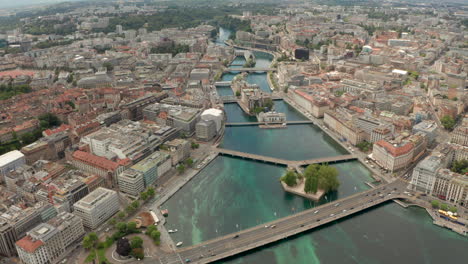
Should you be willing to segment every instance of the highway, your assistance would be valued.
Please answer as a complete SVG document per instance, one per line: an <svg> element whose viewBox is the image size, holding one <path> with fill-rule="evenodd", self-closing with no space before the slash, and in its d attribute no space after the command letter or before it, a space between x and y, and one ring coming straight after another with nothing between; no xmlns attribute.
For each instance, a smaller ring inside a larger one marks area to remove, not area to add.
<svg viewBox="0 0 468 264"><path fill-rule="evenodd" d="M384 184L373 189L352 195L342 199L313 208L267 223L221 237L217 238L189 247L179 249L172 254L160 257L158 261L162 264L167 264L186 263L188 259L190 263L209 263L247 251L300 233L323 225L393 199L404 198L410 198L404 194L407 184L399 179L391 183Z"/></svg>

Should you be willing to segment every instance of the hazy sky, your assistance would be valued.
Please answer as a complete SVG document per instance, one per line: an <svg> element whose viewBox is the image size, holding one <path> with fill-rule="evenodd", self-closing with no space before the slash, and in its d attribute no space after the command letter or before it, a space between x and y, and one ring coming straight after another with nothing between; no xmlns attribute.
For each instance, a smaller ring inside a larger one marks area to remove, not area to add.
<svg viewBox="0 0 468 264"><path fill-rule="evenodd" d="M37 5L46 3L50 4L51 3L63 2L68 1L74 1L72 0L0 0L0 9L5 8L18 7L32 5Z"/></svg>

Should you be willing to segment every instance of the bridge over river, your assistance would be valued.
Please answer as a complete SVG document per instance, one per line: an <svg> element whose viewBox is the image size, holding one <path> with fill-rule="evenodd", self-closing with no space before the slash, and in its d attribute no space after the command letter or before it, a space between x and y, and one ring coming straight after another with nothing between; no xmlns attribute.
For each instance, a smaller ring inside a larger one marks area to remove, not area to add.
<svg viewBox="0 0 468 264"><path fill-rule="evenodd" d="M256 126L265 124L268 122L235 122L231 123L226 123L225 126ZM279 122L275 122L278 124L295 125L308 124L314 124L313 121L307 120L304 120L300 121L293 121ZM271 122L267 124L272 124Z"/></svg>
<svg viewBox="0 0 468 264"><path fill-rule="evenodd" d="M400 180L396 180L393 182L380 185L375 188L346 197L342 199L313 208L267 223L214 239L195 245L177 250L170 254L160 257L157 261L153 260L143 260L147 263L178 264L186 263L189 259L191 263L210 263L245 252L307 231L333 222L394 199L410 198L403 193L406 189L406 183Z"/></svg>
<svg viewBox="0 0 468 264"><path fill-rule="evenodd" d="M225 73L232 72L265 72L276 71L276 68L260 67L252 68L226 68L222 71Z"/></svg>
<svg viewBox="0 0 468 264"><path fill-rule="evenodd" d="M320 158L315 159L303 160L298 160L296 161L292 160L288 160L266 156L249 153L226 149L220 148L216 148L219 154L224 155L243 158L258 161L260 161L277 165L282 165L294 168L301 166L304 166L312 164L327 163L334 163L355 160L358 158L356 156L351 154Z"/></svg>

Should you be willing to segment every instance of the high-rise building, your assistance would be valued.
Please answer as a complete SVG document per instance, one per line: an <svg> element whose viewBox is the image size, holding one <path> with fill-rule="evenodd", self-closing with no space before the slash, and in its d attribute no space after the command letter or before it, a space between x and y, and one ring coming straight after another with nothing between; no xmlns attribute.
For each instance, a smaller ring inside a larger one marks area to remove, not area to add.
<svg viewBox="0 0 468 264"><path fill-rule="evenodd" d="M83 225L91 229L94 229L107 220L119 211L119 198L117 192L115 191L100 187L95 190L79 201L74 204L74 214L80 217L83 221Z"/></svg>

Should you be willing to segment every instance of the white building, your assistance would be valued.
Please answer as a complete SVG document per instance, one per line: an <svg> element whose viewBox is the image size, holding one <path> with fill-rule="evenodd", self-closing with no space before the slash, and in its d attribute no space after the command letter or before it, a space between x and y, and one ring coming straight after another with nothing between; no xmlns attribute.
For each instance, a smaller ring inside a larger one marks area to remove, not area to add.
<svg viewBox="0 0 468 264"><path fill-rule="evenodd" d="M120 191L129 195L137 197L145 188L143 174L137 171L130 168L126 170L118 175L118 183Z"/></svg>
<svg viewBox="0 0 468 264"><path fill-rule="evenodd" d="M213 108L212 108L205 110L201 115L201 120L207 121L212 120L215 122L216 126L216 131L219 132L222 126L222 123L224 118L223 113L221 110Z"/></svg>
<svg viewBox="0 0 468 264"><path fill-rule="evenodd" d="M80 244L85 233L83 222L81 218L71 213L65 212L60 212L55 218L51 219L48 223L58 229L62 242L62 248L67 250L78 244Z"/></svg>
<svg viewBox="0 0 468 264"><path fill-rule="evenodd" d="M437 175L437 171L441 165L441 161L439 157L433 156L429 156L417 164L418 165L414 168L411 180L412 189L423 192L430 194L432 192Z"/></svg>
<svg viewBox="0 0 468 264"><path fill-rule="evenodd" d="M5 175L9 172L15 170L25 164L26 162L25 156L19 151L18 150L14 150L4 154L0 156L0 182L3 181Z"/></svg>
<svg viewBox="0 0 468 264"><path fill-rule="evenodd" d="M115 191L100 187L95 190L79 201L74 204L74 214L80 217L83 221L83 225L91 229L94 229L107 220L119 211L119 198L117 192Z"/></svg>
<svg viewBox="0 0 468 264"><path fill-rule="evenodd" d="M57 261L59 257L63 254L64 250L61 239L59 230L53 226L45 223L42 223L28 232L25 237L16 242L16 248L19 256L23 263L30 264L44 264L53 263Z"/></svg>

